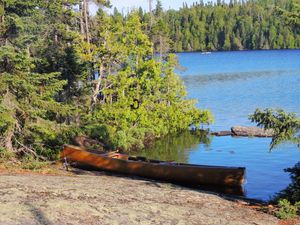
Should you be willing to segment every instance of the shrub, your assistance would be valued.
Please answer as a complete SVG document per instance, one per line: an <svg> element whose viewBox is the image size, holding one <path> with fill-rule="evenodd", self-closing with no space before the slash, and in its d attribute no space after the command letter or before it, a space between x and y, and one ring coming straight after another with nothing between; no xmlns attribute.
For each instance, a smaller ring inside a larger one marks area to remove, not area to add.
<svg viewBox="0 0 300 225"><path fill-rule="evenodd" d="M14 156L14 154L10 151L6 150L8 149L2 148L0 146L0 163L5 162L13 158Z"/></svg>
<svg viewBox="0 0 300 225"><path fill-rule="evenodd" d="M22 159L21 164L21 168L23 169L32 170L36 171L35 170L43 169L42 168L49 165L49 163L48 162L44 162L40 161L32 156L31 157L30 155Z"/></svg>
<svg viewBox="0 0 300 225"><path fill-rule="evenodd" d="M284 199L280 199L278 204L280 208L279 209L276 213L276 216L281 219L288 219L298 217L296 216L300 214L300 202L296 202L295 204L291 204L288 200Z"/></svg>

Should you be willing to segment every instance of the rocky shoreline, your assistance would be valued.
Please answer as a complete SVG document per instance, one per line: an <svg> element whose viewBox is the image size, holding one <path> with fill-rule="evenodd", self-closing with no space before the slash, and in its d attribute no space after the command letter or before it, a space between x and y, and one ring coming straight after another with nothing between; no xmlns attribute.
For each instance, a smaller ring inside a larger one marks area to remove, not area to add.
<svg viewBox="0 0 300 225"><path fill-rule="evenodd" d="M156 181L136 179L126 177L112 176L108 174L99 172L91 172L80 175L74 172L52 176L37 174L14 174L0 173L0 224L10 225L45 224L49 225L56 224L126 224L197 224L240 225L259 224L269 225L278 224L279 220L271 215L248 208L249 203L240 200L227 198L221 195L183 187L167 183L161 183Z"/></svg>

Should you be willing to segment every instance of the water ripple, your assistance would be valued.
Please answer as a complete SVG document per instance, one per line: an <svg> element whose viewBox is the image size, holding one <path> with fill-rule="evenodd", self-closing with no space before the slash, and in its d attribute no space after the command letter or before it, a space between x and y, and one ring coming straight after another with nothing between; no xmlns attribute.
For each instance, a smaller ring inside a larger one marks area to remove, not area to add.
<svg viewBox="0 0 300 225"><path fill-rule="evenodd" d="M246 72L224 73L206 74L191 75L187 75L181 76L182 79L185 83L187 85L193 84L194 86L203 85L214 82L223 82L240 80L244 80L261 77L272 76L293 75L298 75L300 74L300 70L279 70L275 71L256 71Z"/></svg>

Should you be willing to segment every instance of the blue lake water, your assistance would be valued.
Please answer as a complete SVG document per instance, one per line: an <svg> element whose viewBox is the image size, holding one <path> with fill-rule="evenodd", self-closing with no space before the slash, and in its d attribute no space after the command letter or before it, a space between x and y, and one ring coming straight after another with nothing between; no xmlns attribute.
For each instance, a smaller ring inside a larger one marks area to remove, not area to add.
<svg viewBox="0 0 300 225"><path fill-rule="evenodd" d="M199 53L186 53L178 54L181 65L186 68L186 72L179 72L187 88L189 97L199 99L198 107L203 108L211 109L215 117L215 125L212 127L218 129L227 129L235 124L250 125L248 115L254 112L256 108L265 108L269 107L278 108L283 108L288 111L300 113L300 50L282 50L278 51L250 51L228 52L217 52L206 55Z"/></svg>
<svg viewBox="0 0 300 225"><path fill-rule="evenodd" d="M250 51L228 52L214 52L210 54L192 53L178 53L179 63L184 67L186 71L178 71L187 88L188 97L198 99L198 107L211 110L215 118L215 124L209 127L213 130L228 130L234 125L254 125L248 119L249 114L253 113L256 108L282 108L287 111L294 112L300 115L300 50L279 50L275 51ZM247 138L213 137L209 145L205 145L195 140L185 145L178 145L180 149L174 149L172 155L178 155L178 161L185 161L190 163L215 165L244 166L247 171L247 180L244 186L246 197L267 200L277 192L285 188L290 182L289 175L282 170L294 166L300 159L300 149L290 144L282 144L270 153L269 148L270 138ZM153 157L156 153L143 153Z"/></svg>

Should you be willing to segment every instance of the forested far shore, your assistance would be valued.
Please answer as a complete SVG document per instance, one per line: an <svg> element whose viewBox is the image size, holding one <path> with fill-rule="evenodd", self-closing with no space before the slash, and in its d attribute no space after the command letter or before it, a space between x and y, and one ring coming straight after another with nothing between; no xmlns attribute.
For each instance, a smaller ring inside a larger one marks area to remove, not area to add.
<svg viewBox="0 0 300 225"><path fill-rule="evenodd" d="M298 1L292 0L268 0L230 1L228 2L220 1L204 3L202 0L195 2L189 7L185 2L180 10L171 10L164 11L161 1L158 0L156 5L151 12L144 13L142 9L139 10L142 21L148 24L149 35L153 41L156 52L164 53L169 51L178 52L198 51L241 50L276 49L292 49L300 47L300 6ZM115 10L114 15L118 12Z"/></svg>

